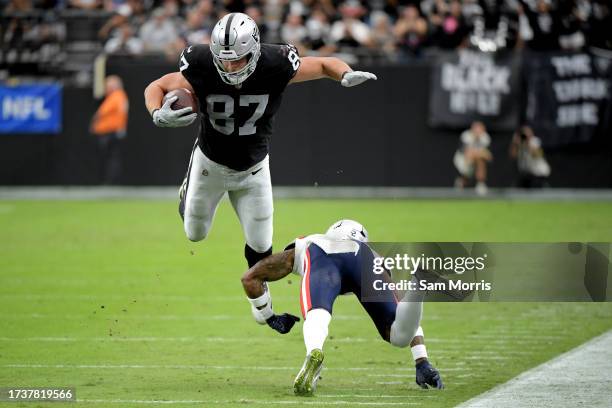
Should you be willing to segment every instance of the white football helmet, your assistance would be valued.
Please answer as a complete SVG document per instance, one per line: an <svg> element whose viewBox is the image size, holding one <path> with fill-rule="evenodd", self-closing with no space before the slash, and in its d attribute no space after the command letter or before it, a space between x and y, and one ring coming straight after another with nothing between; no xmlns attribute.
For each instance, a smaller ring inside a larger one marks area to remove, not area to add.
<svg viewBox="0 0 612 408"><path fill-rule="evenodd" d="M216 69L224 82L231 85L238 85L245 81L255 70L261 51L259 30L254 20L245 14L241 13L230 13L217 22L211 33L210 45ZM247 64L240 70L233 72L227 72L222 61L236 61L245 57L249 58Z"/></svg>
<svg viewBox="0 0 612 408"><path fill-rule="evenodd" d="M368 242L368 233L366 229L361 224L357 222L352 220L345 219L336 222L328 228L325 235L326 235L335 239L347 239L356 240L362 242Z"/></svg>

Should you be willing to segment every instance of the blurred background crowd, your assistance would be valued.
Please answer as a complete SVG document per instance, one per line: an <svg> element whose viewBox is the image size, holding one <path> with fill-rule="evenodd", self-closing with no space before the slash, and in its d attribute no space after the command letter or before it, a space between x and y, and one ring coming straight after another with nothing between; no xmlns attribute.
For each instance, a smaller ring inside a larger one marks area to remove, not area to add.
<svg viewBox="0 0 612 408"><path fill-rule="evenodd" d="M259 23L264 42L287 42L297 46L302 55L339 55L351 62L377 62L404 63L423 58L438 50L471 47L488 53L502 49L575 50L590 47L612 50L612 0L502 0L377 0L371 1L303 0L50 0L1 0L0 66L37 74L62 69L77 72L103 50L106 54L159 54L173 60L185 45L207 42L214 23L226 13L238 11L246 13Z"/></svg>

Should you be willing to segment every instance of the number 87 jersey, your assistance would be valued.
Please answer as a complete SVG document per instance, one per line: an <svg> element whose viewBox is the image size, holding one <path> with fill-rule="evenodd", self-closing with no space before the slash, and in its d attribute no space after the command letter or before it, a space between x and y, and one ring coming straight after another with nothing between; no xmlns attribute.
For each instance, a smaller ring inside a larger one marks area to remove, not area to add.
<svg viewBox="0 0 612 408"><path fill-rule="evenodd" d="M300 60L296 50L292 45L261 44L261 53L254 72L241 85L230 85L222 80L215 66L212 53L208 45L197 45L186 48L180 56L179 69L194 90L199 101L201 116L200 132L198 138L198 143L204 154L213 161L238 171L246 170L264 159L268 153L273 119L281 103L282 93L299 68Z"/></svg>

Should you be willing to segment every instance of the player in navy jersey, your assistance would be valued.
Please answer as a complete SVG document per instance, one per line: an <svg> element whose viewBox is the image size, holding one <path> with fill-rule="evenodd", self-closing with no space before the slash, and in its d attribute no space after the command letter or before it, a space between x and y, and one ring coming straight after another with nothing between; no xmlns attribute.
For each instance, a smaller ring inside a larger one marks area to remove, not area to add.
<svg viewBox="0 0 612 408"><path fill-rule="evenodd" d="M171 105L177 98L170 98L162 105L163 94L178 88L185 88L197 95L201 116L199 134L191 156L186 176L180 191L179 211L183 219L186 236L193 241L201 241L209 233L218 203L226 192L239 218L246 241L245 256L250 267L272 253L273 202L268 157L273 118L280 105L283 91L288 84L324 78L340 81L342 86L351 87L377 77L371 73L352 70L347 64L337 58L309 57L300 58L295 47L285 44L261 44L258 27L250 17L241 13L231 13L222 18L212 30L210 45L192 45L183 50L179 62L179 71L168 74L152 82L145 90L145 103L155 125L162 127L175 127L186 126L196 121L197 113L188 108L172 110Z"/></svg>
<svg viewBox="0 0 612 408"><path fill-rule="evenodd" d="M340 294L354 293L375 325L382 338L398 348L410 345L416 369L416 383L423 388L430 386L441 389L443 385L439 372L428 362L423 333L420 324L424 291L408 291L400 300L393 290L373 290L376 278L391 282L389 274L373 274L375 252L367 245L368 235L363 225L351 220L341 220L331 226L325 234L316 234L297 239L282 252L268 257L258 263L243 276L242 283L251 305L252 313L258 323L268 325L282 334L288 333L299 318L289 314L276 315L272 309L272 301L266 282L279 280L293 272L302 277L300 303L304 319L303 330L306 353L305 361L294 382L294 394L305 396L313 395L323 364L323 345L327 337L334 302ZM419 271L414 279L431 279L427 272Z"/></svg>

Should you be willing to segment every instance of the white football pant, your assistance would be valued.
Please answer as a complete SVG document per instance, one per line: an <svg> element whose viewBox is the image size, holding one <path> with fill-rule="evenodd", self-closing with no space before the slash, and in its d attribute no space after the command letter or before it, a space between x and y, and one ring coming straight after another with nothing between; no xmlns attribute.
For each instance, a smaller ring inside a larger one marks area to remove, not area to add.
<svg viewBox="0 0 612 408"><path fill-rule="evenodd" d="M204 239L210 231L216 210L223 195L227 192L232 205L237 214L242 227L246 242L252 249L258 252L265 252L272 246L273 224L273 200L268 155L260 162L245 171L237 171L212 161L203 154L200 148L196 146L193 151L189 167L185 197L184 224L185 233L190 241L199 241Z"/></svg>

